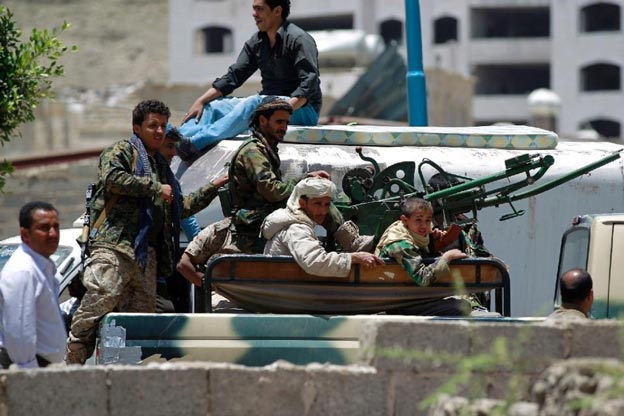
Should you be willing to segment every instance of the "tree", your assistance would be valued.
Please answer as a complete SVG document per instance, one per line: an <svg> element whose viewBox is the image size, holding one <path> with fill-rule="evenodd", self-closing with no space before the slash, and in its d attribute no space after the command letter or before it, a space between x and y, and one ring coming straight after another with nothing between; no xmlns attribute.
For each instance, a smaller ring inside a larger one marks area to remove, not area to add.
<svg viewBox="0 0 624 416"><path fill-rule="evenodd" d="M33 29L28 40L22 40L22 33L13 18L13 13L7 8L0 6L0 146L4 146L5 142L9 142L15 135L21 136L18 127L24 123L34 120L34 110L43 99L55 97L52 88L52 78L64 76L64 67L58 63L59 59L68 48L56 37L69 28L70 24L66 22L59 28L54 28L50 33L47 29L41 30ZM9 161L3 160L0 164L0 194L4 186L6 177L14 170ZM71 50L77 50L74 45Z"/></svg>

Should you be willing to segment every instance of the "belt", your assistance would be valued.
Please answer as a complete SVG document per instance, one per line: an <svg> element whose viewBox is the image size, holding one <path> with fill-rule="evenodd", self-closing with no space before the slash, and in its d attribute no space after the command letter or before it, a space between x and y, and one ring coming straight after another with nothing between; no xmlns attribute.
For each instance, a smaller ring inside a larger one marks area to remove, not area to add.
<svg viewBox="0 0 624 416"><path fill-rule="evenodd" d="M0 366L4 369L8 369L13 362L10 358L8 352L5 347L0 347ZM37 353L36 357L39 367L43 368L48 366L51 362L38 354Z"/></svg>

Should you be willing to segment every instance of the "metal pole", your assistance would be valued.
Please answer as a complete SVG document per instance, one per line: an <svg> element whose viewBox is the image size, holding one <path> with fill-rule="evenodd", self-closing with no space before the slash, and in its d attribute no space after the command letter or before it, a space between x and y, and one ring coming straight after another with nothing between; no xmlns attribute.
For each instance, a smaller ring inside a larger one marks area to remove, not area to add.
<svg viewBox="0 0 624 416"><path fill-rule="evenodd" d="M406 32L408 71L406 75L408 94L408 117L410 126L428 126L425 75L423 70L422 55L422 39L421 32L419 0L405 0Z"/></svg>

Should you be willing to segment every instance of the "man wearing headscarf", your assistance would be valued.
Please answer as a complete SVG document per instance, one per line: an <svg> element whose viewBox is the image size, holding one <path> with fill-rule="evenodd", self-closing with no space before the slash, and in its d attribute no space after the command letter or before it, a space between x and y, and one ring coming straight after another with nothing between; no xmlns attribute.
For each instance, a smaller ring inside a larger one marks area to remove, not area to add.
<svg viewBox="0 0 624 416"><path fill-rule="evenodd" d="M368 269L383 264L383 260L373 254L366 252L345 253L327 252L321 243L314 230L315 226L324 223L329 212L331 202L336 192L336 187L330 180L319 177L311 177L301 180L295 187L288 200L286 208L278 209L266 217L262 224L261 231L264 238L268 240L263 254L272 255L291 255L299 265L306 273L321 276L345 276L349 274L352 264L361 264Z"/></svg>

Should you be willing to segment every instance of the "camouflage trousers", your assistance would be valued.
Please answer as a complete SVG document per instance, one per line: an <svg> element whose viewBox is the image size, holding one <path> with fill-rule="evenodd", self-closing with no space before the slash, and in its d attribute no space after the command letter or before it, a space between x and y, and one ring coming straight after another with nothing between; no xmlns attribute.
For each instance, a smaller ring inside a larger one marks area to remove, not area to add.
<svg viewBox="0 0 624 416"><path fill-rule="evenodd" d="M139 264L125 255L107 248L96 248L92 252L86 264L83 281L86 288L86 292L72 320L71 329L68 340L68 348L66 356L67 364L78 363L82 365L92 353L94 348L97 328L102 317L111 311L154 313L156 306L156 283L157 265L155 252L154 248L149 248L147 266L144 272Z"/></svg>

